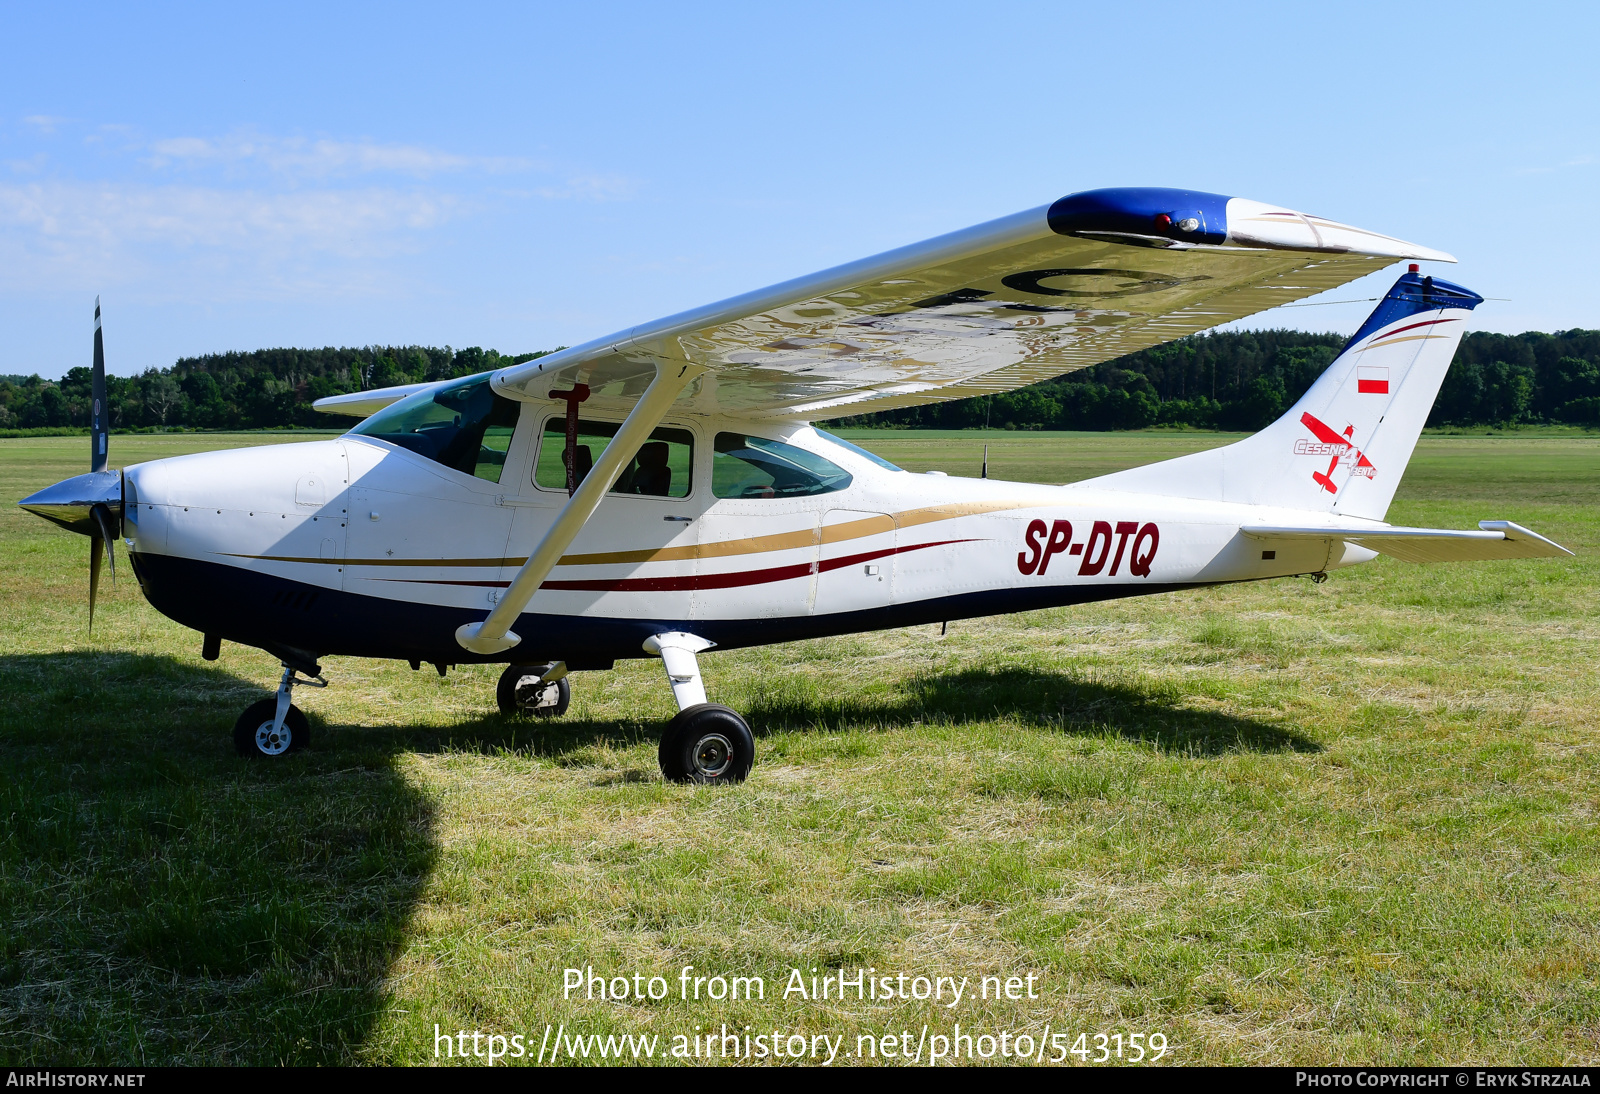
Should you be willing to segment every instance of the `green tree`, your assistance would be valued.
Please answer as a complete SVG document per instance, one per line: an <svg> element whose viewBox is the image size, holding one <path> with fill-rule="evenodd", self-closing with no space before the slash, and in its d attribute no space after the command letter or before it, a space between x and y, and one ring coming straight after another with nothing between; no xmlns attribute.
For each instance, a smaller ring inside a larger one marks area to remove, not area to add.
<svg viewBox="0 0 1600 1094"><path fill-rule="evenodd" d="M156 373L146 377L142 387L143 399L146 409L158 424L167 424L168 417L179 404L182 398L182 391L178 382L168 373Z"/></svg>

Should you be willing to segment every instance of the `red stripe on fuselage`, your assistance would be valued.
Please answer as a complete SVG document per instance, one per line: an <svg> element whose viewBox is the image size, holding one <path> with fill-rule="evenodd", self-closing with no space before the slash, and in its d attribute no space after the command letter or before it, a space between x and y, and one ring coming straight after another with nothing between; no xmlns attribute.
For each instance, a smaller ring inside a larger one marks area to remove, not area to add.
<svg viewBox="0 0 1600 1094"><path fill-rule="evenodd" d="M803 563L757 570L670 577L545 581L540 590L613 592L620 591L645 592L665 592L742 587L788 580L808 576L814 572L827 572L889 556L933 547L974 541L968 538L871 551L813 563ZM508 588L510 581L431 580L423 579L377 579L407 583L500 588Z"/></svg>

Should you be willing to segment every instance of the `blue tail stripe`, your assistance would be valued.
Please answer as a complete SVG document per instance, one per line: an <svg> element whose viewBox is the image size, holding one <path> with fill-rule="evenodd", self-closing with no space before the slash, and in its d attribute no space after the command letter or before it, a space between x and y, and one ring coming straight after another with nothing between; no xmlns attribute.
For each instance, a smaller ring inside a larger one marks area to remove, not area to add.
<svg viewBox="0 0 1600 1094"><path fill-rule="evenodd" d="M1473 309L1485 299L1460 285L1409 271L1400 277L1361 327L1343 348L1342 353L1377 331L1394 323L1417 314L1448 308Z"/></svg>

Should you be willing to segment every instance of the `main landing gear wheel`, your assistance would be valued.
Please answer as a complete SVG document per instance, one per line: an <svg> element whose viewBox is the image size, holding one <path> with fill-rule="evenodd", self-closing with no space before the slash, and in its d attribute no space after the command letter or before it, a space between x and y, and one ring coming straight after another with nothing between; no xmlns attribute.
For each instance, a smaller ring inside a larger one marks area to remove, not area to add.
<svg viewBox="0 0 1600 1094"><path fill-rule="evenodd" d="M751 730L738 714L726 707L708 702L684 708L669 724L660 742L659 761L664 778L681 783L722 784L743 782L753 765L755 746Z"/></svg>
<svg viewBox="0 0 1600 1094"><path fill-rule="evenodd" d="M236 750L240 756L272 758L303 749L310 743L309 725L305 715L297 706L288 707L282 728L274 733L277 708L276 696L260 700L248 707L236 722L233 733Z"/></svg>
<svg viewBox="0 0 1600 1094"><path fill-rule="evenodd" d="M566 677L540 685L539 679L554 666L548 665L511 665L503 672L497 685L497 701L500 712L505 715L533 715L544 718L555 718L565 713L569 708L571 695L570 683Z"/></svg>

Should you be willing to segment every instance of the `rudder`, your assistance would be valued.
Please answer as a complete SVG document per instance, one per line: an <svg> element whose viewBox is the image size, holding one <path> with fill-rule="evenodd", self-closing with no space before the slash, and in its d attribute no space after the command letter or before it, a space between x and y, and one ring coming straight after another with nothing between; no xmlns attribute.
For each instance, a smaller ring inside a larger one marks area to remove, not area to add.
<svg viewBox="0 0 1600 1094"><path fill-rule="evenodd" d="M1483 298L1459 285L1420 275L1414 265L1393 287L1331 365L1287 413L1259 433L1228 446L1091 480L1094 487L1187 498L1306 509L1381 520L1385 515L1462 336L1467 318Z"/></svg>

